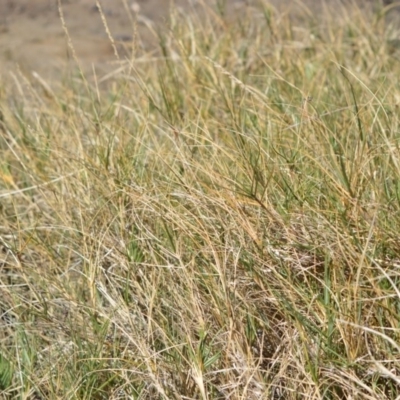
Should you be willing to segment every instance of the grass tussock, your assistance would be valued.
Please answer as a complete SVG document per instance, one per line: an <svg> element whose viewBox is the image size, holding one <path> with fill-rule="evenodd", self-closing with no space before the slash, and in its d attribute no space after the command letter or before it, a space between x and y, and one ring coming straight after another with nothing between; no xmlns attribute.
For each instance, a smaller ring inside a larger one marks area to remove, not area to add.
<svg viewBox="0 0 400 400"><path fill-rule="evenodd" d="M170 29L160 36L160 51L158 57L142 54L140 49L114 73L104 78L76 75L52 87L39 78L31 82L18 73L4 76L0 94L0 248L1 322L0 385L2 398L29 399L395 399L400 397L400 237L399 63L392 29L377 14L341 9L317 21L310 16L299 25L262 3L234 20L211 10L189 17L172 10Z"/></svg>

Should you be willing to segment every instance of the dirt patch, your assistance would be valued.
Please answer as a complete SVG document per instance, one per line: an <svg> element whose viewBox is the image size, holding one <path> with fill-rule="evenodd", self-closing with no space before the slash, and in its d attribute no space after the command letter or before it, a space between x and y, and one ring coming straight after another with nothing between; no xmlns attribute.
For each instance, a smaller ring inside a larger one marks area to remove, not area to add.
<svg viewBox="0 0 400 400"><path fill-rule="evenodd" d="M57 0L8 0L4 3L0 3L0 59L6 68L14 68L15 64L25 71L34 70L46 75L51 74L63 67L65 63L73 59L73 53L67 42L65 31L61 23ZM105 62L113 57L114 51L95 1L85 0L63 0L62 5L63 18L77 56L83 65ZM135 10L131 7L137 4L141 7L139 13L144 13L143 18L149 18L149 23L153 23L152 19L160 19L163 12L168 12L164 2L148 1L128 4L128 9L125 9L123 2L116 0L101 1L103 15L106 19L108 28L116 41L129 41L132 36L132 20ZM149 6L153 11L145 16Z"/></svg>
<svg viewBox="0 0 400 400"><path fill-rule="evenodd" d="M154 49L155 39L154 30L162 26L168 15L170 3L166 0L100 0L101 14L95 0L61 0L62 11L67 29L77 56L84 68L90 68L93 63L98 68L108 66L111 60L115 60L115 50L121 51L132 43L132 33L137 29L137 43L143 52L150 52ZM60 14L57 0L0 0L0 73L18 68L27 73L35 71L47 78L55 77L68 63L73 64L74 55L67 41L65 31L60 20ZM274 6L287 7L292 11L318 15L324 2L320 0L307 0L304 5L288 0L275 0L271 2ZM215 3L211 0L175 0L174 4L187 12L191 11L199 12L201 5ZM228 12L237 12L240 8L252 6L250 0L219 0L220 4L225 3ZM114 47L107 34L107 28L116 42ZM104 18L108 23L105 29ZM135 29L134 19L137 23Z"/></svg>

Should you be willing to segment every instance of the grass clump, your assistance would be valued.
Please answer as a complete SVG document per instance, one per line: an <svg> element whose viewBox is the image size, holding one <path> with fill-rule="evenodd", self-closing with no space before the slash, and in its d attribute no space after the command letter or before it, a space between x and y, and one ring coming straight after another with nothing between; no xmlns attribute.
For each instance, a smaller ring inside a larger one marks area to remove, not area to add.
<svg viewBox="0 0 400 400"><path fill-rule="evenodd" d="M373 15L355 10L341 10L341 17L326 15L323 22L298 24L262 5L247 10L238 21L212 12L190 17L173 14L168 32L161 36L159 57L138 53L104 82L88 77L71 77L56 90L18 76L2 85L0 97L0 169L1 321L0 387L3 398L34 399L301 399L394 399L400 396L399 285L400 178L398 105L400 97L398 60L391 44L391 28Z"/></svg>

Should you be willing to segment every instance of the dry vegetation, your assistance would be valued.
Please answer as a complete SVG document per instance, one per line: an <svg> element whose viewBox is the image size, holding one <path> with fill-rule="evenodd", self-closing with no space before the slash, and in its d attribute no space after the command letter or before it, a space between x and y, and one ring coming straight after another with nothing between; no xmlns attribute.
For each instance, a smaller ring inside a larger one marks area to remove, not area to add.
<svg viewBox="0 0 400 400"><path fill-rule="evenodd" d="M38 77L31 81L15 72L4 76L0 93L0 243L1 325L0 382L2 399L400 399L400 155L398 106L400 101L399 68L394 30L379 15L341 9L333 15L304 20L302 28L262 4L232 23L208 9L206 16L186 17L173 10L169 31L160 36L160 55L141 54L140 48L112 74L102 79L74 74L51 86Z"/></svg>

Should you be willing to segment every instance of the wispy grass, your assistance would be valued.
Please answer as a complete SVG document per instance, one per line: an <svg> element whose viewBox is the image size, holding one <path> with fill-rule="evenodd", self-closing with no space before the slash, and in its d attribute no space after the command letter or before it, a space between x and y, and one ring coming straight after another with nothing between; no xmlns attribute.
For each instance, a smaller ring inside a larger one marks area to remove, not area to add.
<svg viewBox="0 0 400 400"><path fill-rule="evenodd" d="M51 87L38 78L33 83L17 73L4 78L0 95L0 236L1 322L0 385L3 398L32 399L395 399L400 396L399 325L400 297L400 254L399 67L392 28L379 16L350 9L297 23L265 6L247 10L237 21L211 11L190 17L173 10L168 32L160 35L160 53L155 59L139 51L109 78L72 77Z"/></svg>

